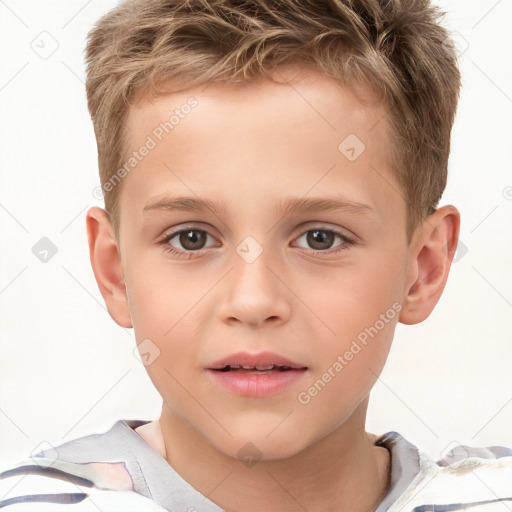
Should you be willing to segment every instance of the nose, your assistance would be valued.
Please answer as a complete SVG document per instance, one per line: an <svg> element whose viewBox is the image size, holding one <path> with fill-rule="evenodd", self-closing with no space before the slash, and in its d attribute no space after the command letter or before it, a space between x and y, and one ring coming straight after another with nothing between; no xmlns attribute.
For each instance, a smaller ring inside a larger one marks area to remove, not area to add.
<svg viewBox="0 0 512 512"><path fill-rule="evenodd" d="M269 250L265 250L253 261L246 259L234 253L233 267L224 280L221 292L222 299L218 310L222 320L229 323L241 323L256 327L269 323L282 323L287 321L291 313L291 306L290 301L293 295L283 281L278 263Z"/></svg>

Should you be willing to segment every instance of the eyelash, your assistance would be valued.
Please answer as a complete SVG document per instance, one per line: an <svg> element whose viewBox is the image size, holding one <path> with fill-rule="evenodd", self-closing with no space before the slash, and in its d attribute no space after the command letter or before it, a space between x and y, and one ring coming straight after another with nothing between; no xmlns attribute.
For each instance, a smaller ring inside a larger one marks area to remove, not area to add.
<svg viewBox="0 0 512 512"><path fill-rule="evenodd" d="M298 238L312 231L319 231L332 233L342 239L343 243L338 246L336 250L320 250L310 249L311 253L315 254L334 254L348 249L356 244L355 240L338 231L331 229L319 227L311 228L301 233ZM167 244L170 240L184 232L196 231L202 233L209 234L207 231L193 227L186 227L167 235L158 243L163 246ZM193 251L188 250L188 251L179 250L172 246L164 247L164 251L173 255L190 258L194 253L199 253L203 250L201 249Z"/></svg>

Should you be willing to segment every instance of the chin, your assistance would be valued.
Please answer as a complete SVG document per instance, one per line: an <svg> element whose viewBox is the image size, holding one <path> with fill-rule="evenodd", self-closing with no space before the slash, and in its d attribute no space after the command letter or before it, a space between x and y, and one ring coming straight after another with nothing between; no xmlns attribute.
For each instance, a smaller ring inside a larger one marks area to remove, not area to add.
<svg viewBox="0 0 512 512"><path fill-rule="evenodd" d="M306 448L308 444L303 437L299 438L292 436L286 431L279 433L275 432L268 436L268 431L253 431L255 432L246 431L241 433L231 432L233 437L228 444L224 442L217 444L211 441L216 448L227 456L238 460L250 467L258 462L282 460L292 457L299 453Z"/></svg>

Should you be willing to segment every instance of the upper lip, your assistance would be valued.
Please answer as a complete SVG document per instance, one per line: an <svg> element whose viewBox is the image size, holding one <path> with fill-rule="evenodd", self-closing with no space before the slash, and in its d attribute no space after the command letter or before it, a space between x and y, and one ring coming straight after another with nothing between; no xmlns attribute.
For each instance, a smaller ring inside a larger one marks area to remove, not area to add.
<svg viewBox="0 0 512 512"><path fill-rule="evenodd" d="M212 363L209 369L221 369L229 365L235 365L251 367L271 365L286 366L295 369L302 369L308 367L290 360L280 355L267 351L255 353L241 352L233 353Z"/></svg>

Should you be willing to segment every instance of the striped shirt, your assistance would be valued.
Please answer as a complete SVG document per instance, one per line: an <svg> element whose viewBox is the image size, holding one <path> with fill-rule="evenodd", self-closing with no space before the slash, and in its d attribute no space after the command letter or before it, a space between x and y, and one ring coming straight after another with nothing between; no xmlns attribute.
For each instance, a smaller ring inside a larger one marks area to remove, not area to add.
<svg viewBox="0 0 512 512"><path fill-rule="evenodd" d="M0 508L10 512L158 512L222 512L221 508L197 491L176 472L163 457L151 448L134 429L149 422L136 420L119 420L105 433L88 435L41 452L16 464L0 470ZM391 479L389 491L375 512L448 512L466 510L477 512L503 512L512 510L512 449L498 446L479 448L458 445L441 460L436 461L397 433L392 431L375 437L375 444L389 449L391 461Z"/></svg>

